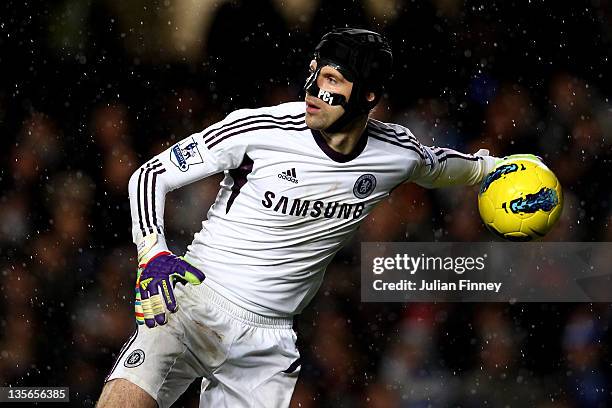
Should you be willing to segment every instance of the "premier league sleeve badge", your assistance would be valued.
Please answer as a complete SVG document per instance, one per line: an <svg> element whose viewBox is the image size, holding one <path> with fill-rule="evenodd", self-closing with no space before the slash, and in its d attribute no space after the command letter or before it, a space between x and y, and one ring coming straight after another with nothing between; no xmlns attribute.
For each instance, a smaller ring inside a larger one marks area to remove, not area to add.
<svg viewBox="0 0 612 408"><path fill-rule="evenodd" d="M192 165L203 163L202 155L199 151L197 142L192 137L188 137L172 147L170 153L170 158L173 164L177 166L181 171L186 172L191 164Z"/></svg>

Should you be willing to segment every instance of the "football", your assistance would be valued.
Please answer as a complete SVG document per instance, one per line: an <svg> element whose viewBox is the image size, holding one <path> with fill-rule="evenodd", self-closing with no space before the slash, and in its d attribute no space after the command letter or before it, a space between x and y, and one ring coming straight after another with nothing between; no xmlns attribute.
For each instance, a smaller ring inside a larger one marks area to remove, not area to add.
<svg viewBox="0 0 612 408"><path fill-rule="evenodd" d="M527 158L518 158L505 160L486 176L481 185L478 197L478 205L480 214L485 225L490 230L501 238L512 241L528 241L540 239L546 235L559 219L563 204L562 188L555 174L539 160Z"/></svg>

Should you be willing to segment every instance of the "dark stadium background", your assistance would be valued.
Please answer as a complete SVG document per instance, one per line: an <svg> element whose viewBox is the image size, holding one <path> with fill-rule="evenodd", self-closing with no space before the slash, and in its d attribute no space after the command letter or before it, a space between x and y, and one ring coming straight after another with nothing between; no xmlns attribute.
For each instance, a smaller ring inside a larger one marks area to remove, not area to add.
<svg viewBox="0 0 612 408"><path fill-rule="evenodd" d="M297 99L314 45L320 36L333 27L351 25L383 31L391 38L396 59L395 74L375 117L407 125L422 142L471 152L488 147L495 156L528 152L541 155L564 185L565 205L562 219L546 241L611 241L612 88L612 7L608 0L560 2L556 1L336 1L94 0L2 1L0 19L0 386L69 385L73 406L93 406L120 347L133 329L132 303L136 250L131 242L127 182L131 172L149 157L237 108L268 105ZM612 368L610 355L612 310L609 304L367 304L359 302L359 243L363 241L481 241L495 238L483 228L477 212L475 187L428 191L414 185L403 185L368 219L350 246L340 252L328 270L324 286L299 321L304 363L292 405L298 407L611 407ZM166 218L167 234L172 247L181 254L215 198L218 176L169 194ZM199 387L196 381L175 406L197 407Z"/></svg>

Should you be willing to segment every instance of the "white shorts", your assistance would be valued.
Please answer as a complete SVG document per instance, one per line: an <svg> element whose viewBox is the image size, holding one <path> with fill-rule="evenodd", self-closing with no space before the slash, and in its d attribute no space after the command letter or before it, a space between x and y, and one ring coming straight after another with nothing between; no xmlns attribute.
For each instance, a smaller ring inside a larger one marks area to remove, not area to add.
<svg viewBox="0 0 612 408"><path fill-rule="evenodd" d="M300 356L296 346L296 335L292 328L292 318L267 317L255 314L237 306L208 287L205 282L197 286L176 284L175 292L180 309L169 316L168 324L151 329L143 325L137 327L136 331L121 349L120 354L105 382L118 378L123 378L139 386L154 398L160 407L167 407L173 404L196 378L203 377L201 386L200 407L288 407L300 370Z"/></svg>

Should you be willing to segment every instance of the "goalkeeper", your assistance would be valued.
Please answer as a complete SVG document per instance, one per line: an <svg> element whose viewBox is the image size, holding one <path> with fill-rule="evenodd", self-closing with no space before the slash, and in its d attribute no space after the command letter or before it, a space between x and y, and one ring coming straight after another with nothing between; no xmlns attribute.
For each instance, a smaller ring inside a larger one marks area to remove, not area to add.
<svg viewBox="0 0 612 408"><path fill-rule="evenodd" d="M305 100L265 108L237 110L218 123L187 137L145 163L133 175L129 184L133 239L138 249L139 270L136 291L137 330L124 345L106 381L98 407L166 407L172 404L196 378L201 378L201 407L288 407L299 374L301 361L292 324L294 317L306 307L321 285L326 268L336 253L349 240L366 216L399 185L410 181L429 188L479 183L498 161L484 150L468 155L451 149L425 146L405 127L370 119L369 114L381 97L384 84L391 74L392 54L389 43L379 33L358 29L337 29L325 35L316 47L305 86ZM163 218L166 193L221 171L225 174L217 197L183 258L172 254L167 248Z"/></svg>

